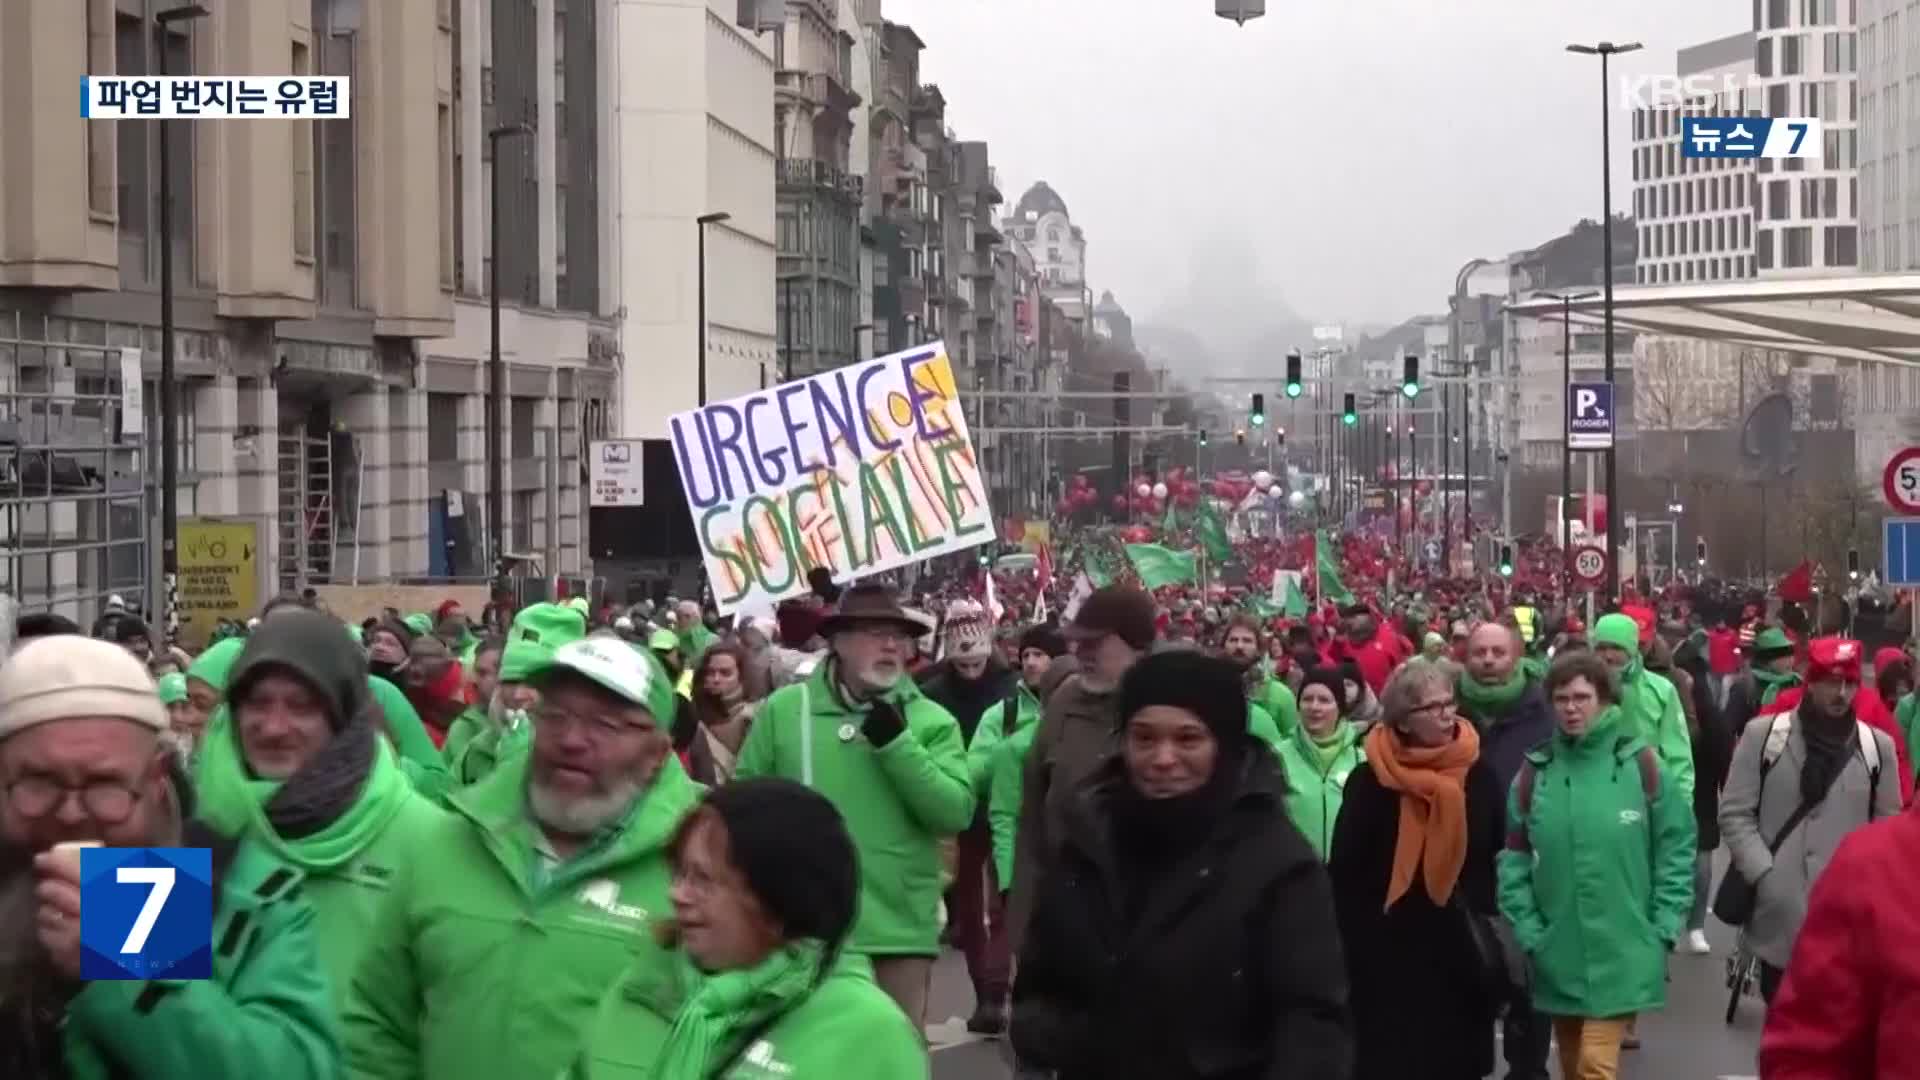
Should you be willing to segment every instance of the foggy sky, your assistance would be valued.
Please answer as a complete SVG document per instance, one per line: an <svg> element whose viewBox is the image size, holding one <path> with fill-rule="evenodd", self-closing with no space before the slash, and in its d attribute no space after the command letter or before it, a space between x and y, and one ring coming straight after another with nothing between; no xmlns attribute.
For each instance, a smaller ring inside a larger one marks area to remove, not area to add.
<svg viewBox="0 0 1920 1080"><path fill-rule="evenodd" d="M1111 290L1139 320L1180 307L1192 281L1239 277L1198 261L1238 263L1247 256L1219 250L1224 237L1243 237L1260 269L1243 302L1250 306L1283 304L1311 322L1388 322L1439 310L1461 263L1539 244L1601 210L1598 60L1564 52L1567 42L1641 41L1646 50L1614 61L1614 208L1631 210L1630 119L1619 107L1618 75L1673 74L1676 49L1750 28L1750 0L1268 0L1268 15L1241 28L1215 17L1211 0L882 0L884 18L910 24L925 42L921 79L941 85L958 136L989 141L1009 208L1035 178L1054 185L1087 235L1092 286Z"/></svg>

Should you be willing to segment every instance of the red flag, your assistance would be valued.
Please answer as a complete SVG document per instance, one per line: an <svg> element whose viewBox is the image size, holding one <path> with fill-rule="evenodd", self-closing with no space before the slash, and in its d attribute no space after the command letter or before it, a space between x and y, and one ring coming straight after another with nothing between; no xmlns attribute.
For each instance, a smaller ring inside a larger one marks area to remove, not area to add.
<svg viewBox="0 0 1920 1080"><path fill-rule="evenodd" d="M1785 601L1795 603L1804 603L1812 600L1812 565L1810 561L1803 560L1800 564L1780 579L1774 591Z"/></svg>
<svg viewBox="0 0 1920 1080"><path fill-rule="evenodd" d="M1050 544L1042 543L1037 553L1035 578L1038 589L1045 590L1051 586L1053 579L1053 566L1050 551Z"/></svg>

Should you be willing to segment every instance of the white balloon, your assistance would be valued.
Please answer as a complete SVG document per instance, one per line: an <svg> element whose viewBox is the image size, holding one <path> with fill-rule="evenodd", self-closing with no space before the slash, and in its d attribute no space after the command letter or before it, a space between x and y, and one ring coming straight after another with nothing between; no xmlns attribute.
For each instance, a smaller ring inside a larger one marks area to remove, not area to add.
<svg viewBox="0 0 1920 1080"><path fill-rule="evenodd" d="M1259 470L1254 473L1251 479L1254 486L1258 489L1264 491L1273 484L1274 478L1271 473L1265 470Z"/></svg>
<svg viewBox="0 0 1920 1080"><path fill-rule="evenodd" d="M1136 489L1136 494L1141 498L1147 498L1154 492L1151 486L1143 482Z"/></svg>
<svg viewBox="0 0 1920 1080"><path fill-rule="evenodd" d="M1161 482L1154 485L1151 490L1154 497L1163 499L1167 497L1169 489L1165 483Z"/></svg>

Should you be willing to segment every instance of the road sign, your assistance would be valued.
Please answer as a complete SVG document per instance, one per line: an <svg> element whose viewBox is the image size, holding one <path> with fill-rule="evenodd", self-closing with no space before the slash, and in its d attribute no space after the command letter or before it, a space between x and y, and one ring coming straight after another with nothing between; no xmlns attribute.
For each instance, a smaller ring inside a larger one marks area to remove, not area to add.
<svg viewBox="0 0 1920 1080"><path fill-rule="evenodd" d="M1576 549L1573 558L1573 568L1574 574L1579 583L1588 587L1597 587L1604 582L1607 566L1605 553L1603 549L1593 546L1583 546Z"/></svg>
<svg viewBox="0 0 1920 1080"><path fill-rule="evenodd" d="M643 462L644 441L638 439L594 440L590 445L589 483L589 507L635 507L644 505Z"/></svg>
<svg viewBox="0 0 1920 1080"><path fill-rule="evenodd" d="M1883 523L1883 554L1882 579L1886 586L1895 588L1920 586L1920 517L1888 518Z"/></svg>
<svg viewBox="0 0 1920 1080"><path fill-rule="evenodd" d="M1613 384L1606 382L1576 382L1568 384L1566 402L1568 413L1568 448L1574 450L1610 450L1614 444Z"/></svg>
<svg viewBox="0 0 1920 1080"><path fill-rule="evenodd" d="M1908 447L1895 453L1889 460L1883 473L1883 490L1889 506L1899 514L1920 514L1920 447Z"/></svg>

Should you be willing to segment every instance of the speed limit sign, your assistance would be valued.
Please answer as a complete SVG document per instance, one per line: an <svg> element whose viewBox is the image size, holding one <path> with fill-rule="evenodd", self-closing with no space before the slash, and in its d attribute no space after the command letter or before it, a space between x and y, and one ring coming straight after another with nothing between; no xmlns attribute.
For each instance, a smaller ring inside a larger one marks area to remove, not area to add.
<svg viewBox="0 0 1920 1080"><path fill-rule="evenodd" d="M1583 546L1576 549L1573 558L1573 570L1576 577L1583 586L1596 587L1604 581L1606 570L1606 557L1603 549L1593 546Z"/></svg>
<svg viewBox="0 0 1920 1080"><path fill-rule="evenodd" d="M1890 507L1898 513L1909 515L1920 515L1920 447L1908 447L1895 453L1888 462L1883 473L1883 490Z"/></svg>

